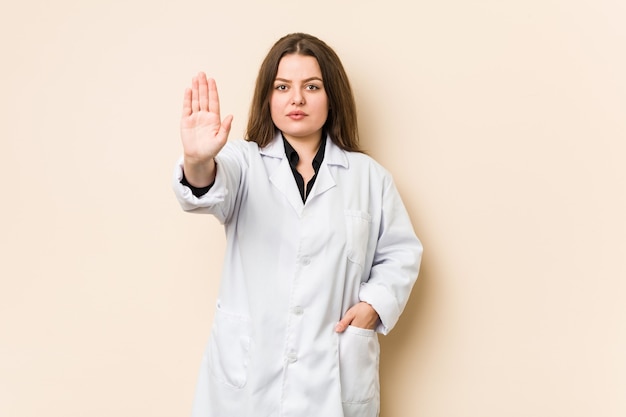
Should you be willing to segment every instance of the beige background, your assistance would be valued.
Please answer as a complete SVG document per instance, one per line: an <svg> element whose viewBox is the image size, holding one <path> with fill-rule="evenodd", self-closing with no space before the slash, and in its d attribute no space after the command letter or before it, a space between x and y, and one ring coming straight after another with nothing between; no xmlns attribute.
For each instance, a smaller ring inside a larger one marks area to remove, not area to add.
<svg viewBox="0 0 626 417"><path fill-rule="evenodd" d="M626 413L626 180L626 4L623 0L439 1L220 1L30 0L3 3L0 10L1 81L0 352L0 417L189 416L197 371L211 321L224 243L222 230L213 218L185 214L179 209L169 186L173 164L181 151L177 130L182 93L194 73L202 69L218 79L224 111L236 115L232 137L241 137L256 73L262 58L276 38L293 31L308 31L326 40L342 57L356 91L365 148L393 173L425 248L423 270L411 300L395 331L382 339L382 417L623 417Z"/></svg>

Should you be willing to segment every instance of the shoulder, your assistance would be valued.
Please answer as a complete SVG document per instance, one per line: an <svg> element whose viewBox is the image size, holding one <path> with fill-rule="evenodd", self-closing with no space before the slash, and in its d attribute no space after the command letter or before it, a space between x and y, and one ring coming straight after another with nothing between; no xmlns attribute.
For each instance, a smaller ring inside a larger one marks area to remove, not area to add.
<svg viewBox="0 0 626 417"><path fill-rule="evenodd" d="M345 168L346 173L351 173L361 175L368 173L367 177L374 175L385 177L389 175L388 171L372 157L366 153L360 152L349 151L342 149L329 138L327 144L325 160L328 165L333 165Z"/></svg>
<svg viewBox="0 0 626 417"><path fill-rule="evenodd" d="M244 140L245 139L231 139L225 145L224 149L229 149L233 151L246 152L254 151L258 153L259 148L256 142Z"/></svg>
<svg viewBox="0 0 626 417"><path fill-rule="evenodd" d="M254 142L248 141L241 139L230 139L222 149L218 155L217 159L226 159L249 160L251 155L258 154L259 152L258 145Z"/></svg>
<svg viewBox="0 0 626 417"><path fill-rule="evenodd" d="M371 156L364 153L345 151L348 161L350 170L361 172L367 171L370 175L370 177L377 177L383 179L391 179L391 173Z"/></svg>

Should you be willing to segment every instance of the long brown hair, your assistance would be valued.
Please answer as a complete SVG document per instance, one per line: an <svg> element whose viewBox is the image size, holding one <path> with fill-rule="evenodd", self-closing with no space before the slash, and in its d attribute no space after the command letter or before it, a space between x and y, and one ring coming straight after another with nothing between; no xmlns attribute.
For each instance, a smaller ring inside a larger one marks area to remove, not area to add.
<svg viewBox="0 0 626 417"><path fill-rule="evenodd" d="M275 136L276 128L271 118L269 102L279 63L283 56L291 54L297 54L316 58L321 70L325 90L328 96L329 110L328 116L324 126L324 130L335 144L344 150L360 152L357 118L355 101L347 75L337 54L323 41L311 35L303 33L293 33L283 37L274 44L265 58L260 68L250 109L248 123L245 136L246 140L255 142L262 148L271 142Z"/></svg>

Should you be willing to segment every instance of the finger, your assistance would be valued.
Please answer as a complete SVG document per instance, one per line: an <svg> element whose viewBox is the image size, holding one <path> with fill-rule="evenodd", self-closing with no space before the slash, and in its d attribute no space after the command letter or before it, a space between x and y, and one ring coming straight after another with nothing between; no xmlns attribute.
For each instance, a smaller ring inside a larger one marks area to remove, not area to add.
<svg viewBox="0 0 626 417"><path fill-rule="evenodd" d="M352 310L353 309L349 309L341 320L336 324L335 331L339 333L341 333L345 331L352 322L354 319L354 314Z"/></svg>
<svg viewBox="0 0 626 417"><path fill-rule="evenodd" d="M182 114L183 116L187 116L191 115L192 111L191 109L192 93L190 88L186 88L184 93L183 104L183 109Z"/></svg>
<svg viewBox="0 0 626 417"><path fill-rule="evenodd" d="M228 115L222 122L220 129L222 135L228 136L232 126L233 117L232 115Z"/></svg>
<svg viewBox="0 0 626 417"><path fill-rule="evenodd" d="M209 102L208 103L210 111L217 114L219 117L220 111L219 96L215 80L211 78L208 81L208 98Z"/></svg>
<svg viewBox="0 0 626 417"><path fill-rule="evenodd" d="M192 92L191 107L192 111L195 112L199 111L199 88L198 79L197 77L193 77L192 82L192 89L191 87Z"/></svg>
<svg viewBox="0 0 626 417"><path fill-rule="evenodd" d="M207 79L205 74L201 72L198 74L199 92L199 110L204 111L209 111L209 105L208 86Z"/></svg>

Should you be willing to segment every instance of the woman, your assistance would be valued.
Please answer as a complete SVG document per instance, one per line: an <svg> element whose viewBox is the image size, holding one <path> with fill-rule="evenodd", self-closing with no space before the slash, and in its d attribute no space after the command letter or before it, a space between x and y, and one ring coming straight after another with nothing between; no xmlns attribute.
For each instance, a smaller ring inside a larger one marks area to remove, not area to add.
<svg viewBox="0 0 626 417"><path fill-rule="evenodd" d="M184 156L175 170L174 190L184 210L212 214L225 226L227 241L225 261L211 337L203 359L194 406L194 417L336 417L377 416L379 412L378 344L377 332L387 334L398 320L417 276L422 248L389 173L359 149L355 104L348 80L337 54L320 39L300 32L283 37L272 48L259 69L245 140L227 141L232 115L221 120L216 82L200 73L185 92L181 128Z"/></svg>

